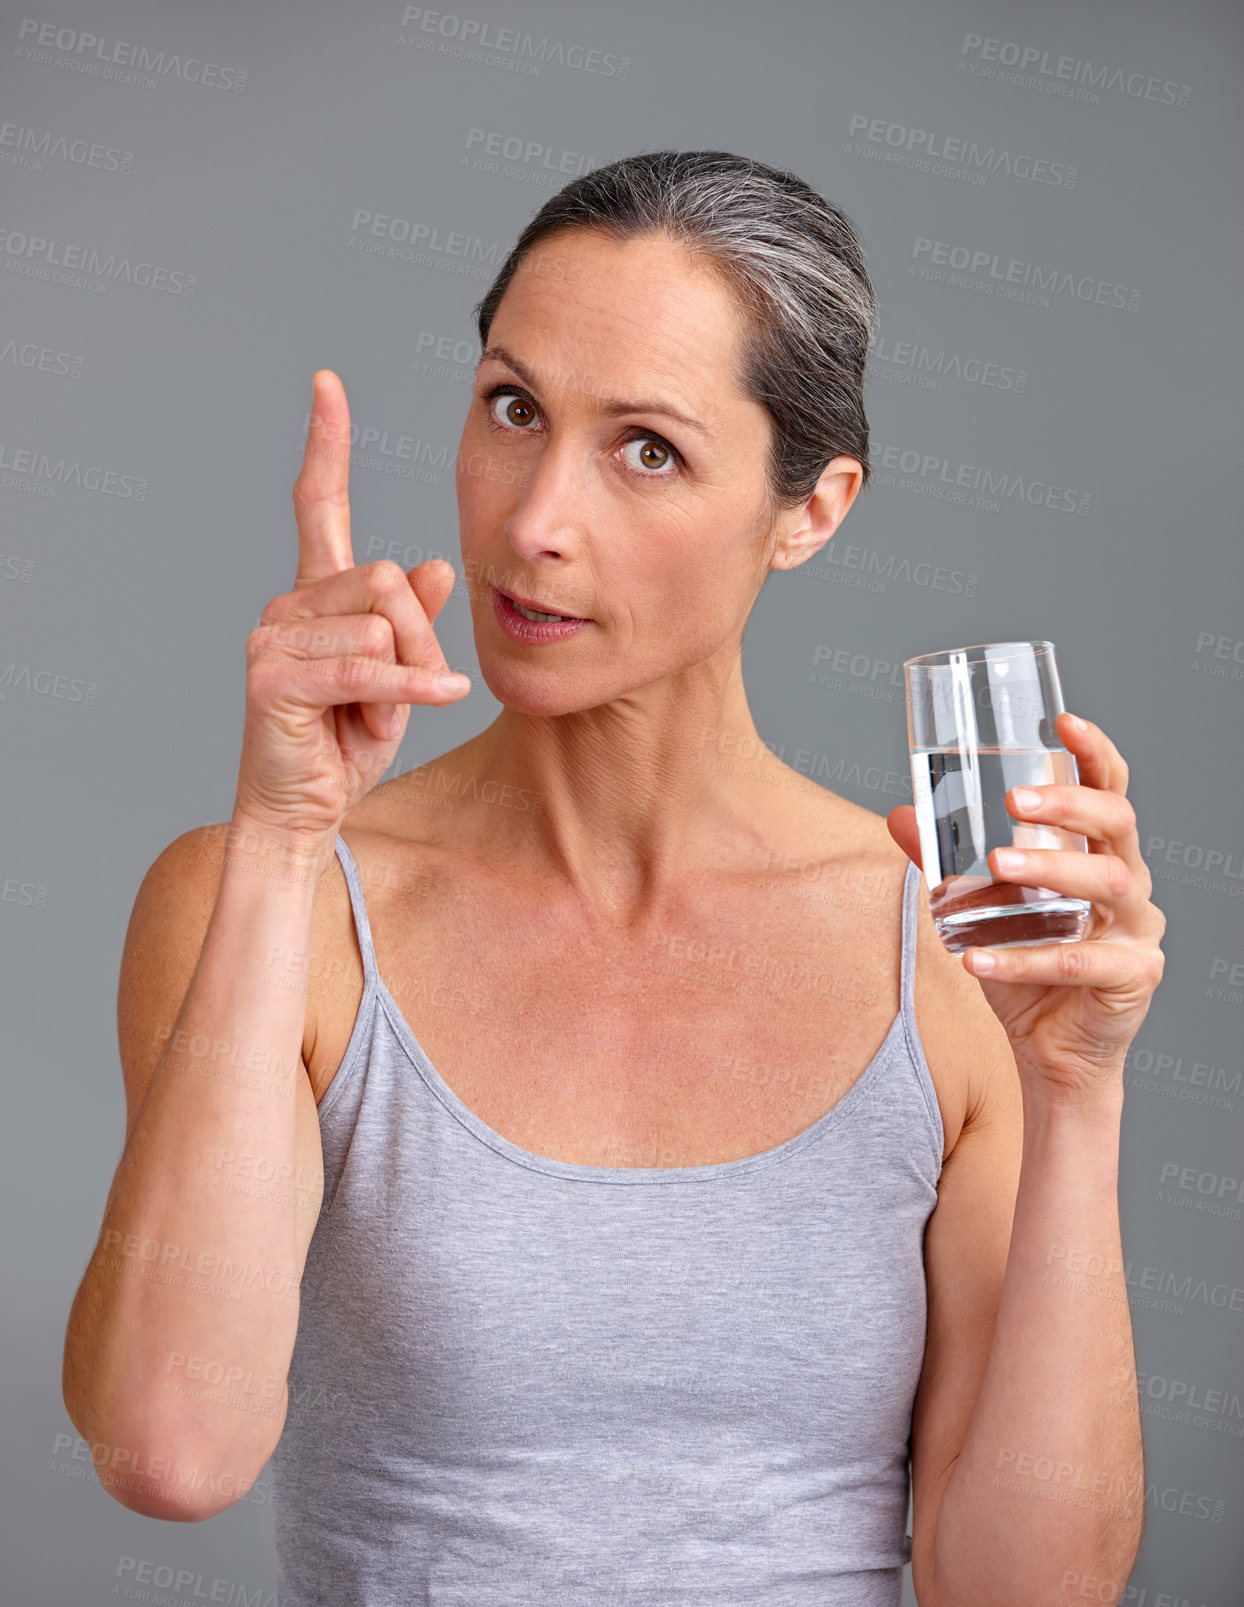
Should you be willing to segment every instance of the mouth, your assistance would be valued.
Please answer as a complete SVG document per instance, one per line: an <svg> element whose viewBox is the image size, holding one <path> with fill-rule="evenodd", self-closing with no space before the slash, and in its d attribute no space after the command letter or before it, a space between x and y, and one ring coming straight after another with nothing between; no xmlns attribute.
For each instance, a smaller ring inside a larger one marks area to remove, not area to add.
<svg viewBox="0 0 1244 1607"><path fill-rule="evenodd" d="M549 624L569 622L581 622L583 617L562 612L543 609L533 602L522 599L498 587L496 590L511 603L515 610L523 617L534 623L541 624Z"/></svg>

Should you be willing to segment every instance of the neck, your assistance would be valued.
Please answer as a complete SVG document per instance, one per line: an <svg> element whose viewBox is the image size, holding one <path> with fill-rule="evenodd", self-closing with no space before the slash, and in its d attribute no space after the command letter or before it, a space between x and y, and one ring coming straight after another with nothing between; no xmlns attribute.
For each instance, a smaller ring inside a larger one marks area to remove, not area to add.
<svg viewBox="0 0 1244 1607"><path fill-rule="evenodd" d="M757 774L782 768L759 740L743 686L738 646L728 653L598 707L568 715L536 716L505 708L491 726L467 746L468 764L481 781L527 789L540 808L521 813L522 835L515 851L543 877L562 882L586 907L611 919L628 920L696 869L740 863L737 855L762 852L754 824ZM505 825L493 818L488 829L494 841Z"/></svg>

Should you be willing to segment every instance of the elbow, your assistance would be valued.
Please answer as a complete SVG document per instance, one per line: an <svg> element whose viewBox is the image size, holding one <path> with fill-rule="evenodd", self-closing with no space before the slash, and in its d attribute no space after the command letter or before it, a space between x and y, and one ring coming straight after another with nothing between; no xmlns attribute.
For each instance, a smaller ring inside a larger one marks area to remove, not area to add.
<svg viewBox="0 0 1244 1607"><path fill-rule="evenodd" d="M67 1390L64 1403L79 1437L75 1445L65 1433L63 1450L76 1461L91 1463L99 1486L121 1506L141 1516L165 1522L196 1524L218 1515L242 1499L256 1480L252 1475L221 1466L219 1458L172 1439L170 1435L143 1435L97 1421L73 1402Z"/></svg>
<svg viewBox="0 0 1244 1607"><path fill-rule="evenodd" d="M109 1418L84 1383L81 1372L70 1367L68 1354L62 1375L62 1399L78 1440L67 1434L58 1435L58 1450L79 1464L91 1463L100 1486L123 1507L140 1515L165 1522L201 1523L245 1499L272 1453L283 1429L283 1417L264 1434L261 1445L232 1436L203 1435L184 1419L162 1414L151 1401L120 1418Z"/></svg>
<svg viewBox="0 0 1244 1607"><path fill-rule="evenodd" d="M115 1476L101 1474L98 1481L113 1499L128 1510L150 1519L167 1522L197 1524L215 1515L229 1503L207 1506L187 1494L164 1490L143 1481L135 1481L123 1475Z"/></svg>
<svg viewBox="0 0 1244 1607"><path fill-rule="evenodd" d="M198 1524L220 1514L238 1502L255 1481L216 1469L192 1453L170 1452L166 1443L158 1450L136 1452L132 1461L96 1468L98 1482L117 1503L142 1516L167 1523Z"/></svg>
<svg viewBox="0 0 1244 1607"><path fill-rule="evenodd" d="M194 1524L203 1522L234 1504L229 1501L209 1504L172 1492L114 1489L109 1491L122 1506L149 1519L172 1523Z"/></svg>

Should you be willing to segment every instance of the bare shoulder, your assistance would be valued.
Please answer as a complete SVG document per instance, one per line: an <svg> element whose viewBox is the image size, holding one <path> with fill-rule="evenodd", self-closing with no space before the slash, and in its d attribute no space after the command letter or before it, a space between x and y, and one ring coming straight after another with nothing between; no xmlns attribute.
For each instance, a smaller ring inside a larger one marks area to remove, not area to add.
<svg viewBox="0 0 1244 1607"><path fill-rule="evenodd" d="M1013 1059L1006 1033L990 1007L978 981L942 943L930 914L928 886L922 872L917 880L914 1009L920 1044L938 1097L944 1132L944 1157L949 1157L964 1130L984 1116L986 1105L1012 1104ZM846 845L852 872L843 872L843 894L849 897L852 878L863 895L855 907L894 908L911 861L889 832L885 817L831 793L817 806L837 841Z"/></svg>
<svg viewBox="0 0 1244 1607"><path fill-rule="evenodd" d="M117 1034L127 1099L127 1140L164 1046L175 1025L197 967L219 893L229 829L228 823L199 825L184 832L161 849L145 873L135 895L122 949L117 994Z"/></svg>
<svg viewBox="0 0 1244 1607"><path fill-rule="evenodd" d="M890 835L884 817L831 791L776 760L771 767L771 785L756 788L757 818L771 848L767 857L775 876L834 885L845 907L859 912L870 898L877 913L897 907L892 900L900 893L909 858Z"/></svg>
<svg viewBox="0 0 1244 1607"><path fill-rule="evenodd" d="M375 786L342 820L339 831L358 876L369 925L383 924L387 901L398 898L408 911L411 899L423 896L429 884L428 866L452 853L456 826L461 816L454 804L471 792L470 774L458 749ZM314 897L311 951L300 963L307 986L307 1024L304 1058L318 1106L343 1059L361 1003L365 982L363 962L345 868L335 852L322 872Z"/></svg>
<svg viewBox="0 0 1244 1607"><path fill-rule="evenodd" d="M979 981L966 970L961 956L947 949L939 937L930 912L928 884L921 873L917 898L917 947L914 1008L921 1042L934 1083L956 1089L951 1122L945 1122L945 1155L947 1159L963 1133L1004 1106L1013 1109L1018 1088L1014 1059L1007 1034L988 1002Z"/></svg>

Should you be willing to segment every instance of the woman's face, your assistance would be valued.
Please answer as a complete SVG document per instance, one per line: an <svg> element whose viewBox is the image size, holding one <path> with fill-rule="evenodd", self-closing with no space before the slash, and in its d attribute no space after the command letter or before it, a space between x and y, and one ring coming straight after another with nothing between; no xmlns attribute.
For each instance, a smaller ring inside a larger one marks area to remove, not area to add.
<svg viewBox="0 0 1244 1607"><path fill-rule="evenodd" d="M593 708L696 667L739 639L768 567L764 466L771 428L767 412L738 390L733 374L741 325L729 291L711 272L661 235L616 243L597 231L571 228L545 238L513 277L499 304L477 374L455 469L462 551L481 673L497 700L523 712L548 716ZM498 590L542 609L588 620L574 633L549 641L526 640Z"/></svg>

